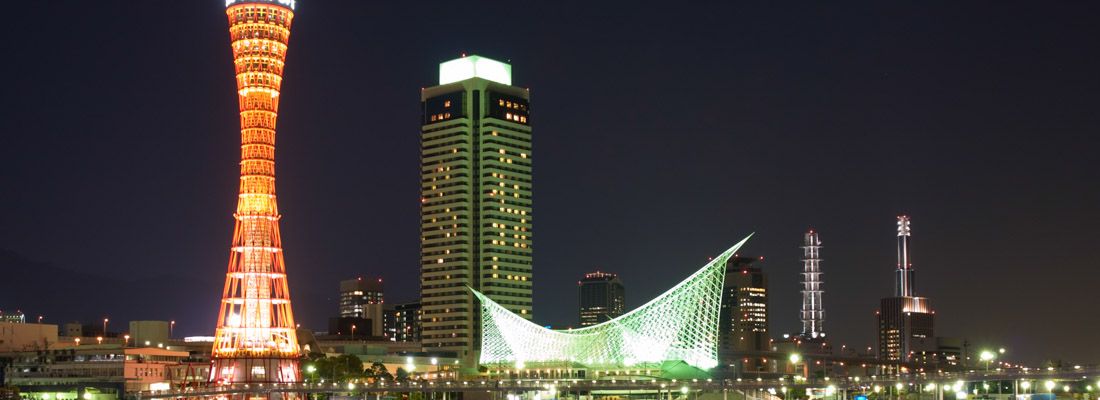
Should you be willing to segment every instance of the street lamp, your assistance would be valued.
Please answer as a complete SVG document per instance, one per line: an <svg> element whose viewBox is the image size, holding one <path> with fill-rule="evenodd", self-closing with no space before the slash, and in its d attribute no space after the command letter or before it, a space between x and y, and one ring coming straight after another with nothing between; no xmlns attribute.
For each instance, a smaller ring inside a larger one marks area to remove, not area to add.
<svg viewBox="0 0 1100 400"><path fill-rule="evenodd" d="M170 322L170 336L171 338L174 334L174 326L176 323L177 322L173 320L171 321Z"/></svg>
<svg viewBox="0 0 1100 400"><path fill-rule="evenodd" d="M436 357L432 357L430 360L431 365L434 367L436 371L435 378L437 380L439 379L440 371L440 369L438 365L438 360Z"/></svg>
<svg viewBox="0 0 1100 400"><path fill-rule="evenodd" d="M79 346L81 341L81 338L78 337L74 339L77 346Z"/></svg>
<svg viewBox="0 0 1100 400"><path fill-rule="evenodd" d="M353 324L351 326L351 335L353 341L354 339L354 337L356 326L357 325Z"/></svg>
<svg viewBox="0 0 1100 400"><path fill-rule="evenodd" d="M102 344L103 338L103 336L97 336L97 340L98 344Z"/></svg>
<svg viewBox="0 0 1100 400"><path fill-rule="evenodd" d="M1056 386L1055 382L1051 380L1049 380L1044 383L1044 385L1047 390L1052 392L1054 387Z"/></svg>
<svg viewBox="0 0 1100 400"><path fill-rule="evenodd" d="M991 351L987 350L982 350L979 356L980 360L986 362L986 369L988 370L990 366L991 361L996 357L996 354Z"/></svg>
<svg viewBox="0 0 1100 400"><path fill-rule="evenodd" d="M107 334L107 327L109 320L108 318L104 318L103 321L103 335L106 336Z"/></svg>
<svg viewBox="0 0 1100 400"><path fill-rule="evenodd" d="M130 336L131 335L128 334L124 335L124 346L122 347L127 347L129 342Z"/></svg>

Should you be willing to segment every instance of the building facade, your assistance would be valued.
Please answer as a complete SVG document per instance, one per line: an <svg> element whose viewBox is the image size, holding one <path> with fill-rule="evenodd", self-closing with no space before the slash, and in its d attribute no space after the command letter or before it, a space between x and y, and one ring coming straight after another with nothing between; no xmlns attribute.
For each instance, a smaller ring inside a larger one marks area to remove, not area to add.
<svg viewBox="0 0 1100 400"><path fill-rule="evenodd" d="M8 384L18 387L26 398L37 400L117 400L125 398L127 392L170 389L172 379L168 369L185 361L189 354L184 351L176 351L159 348L132 348L117 344L60 346L44 350L4 353L0 356L12 361L5 371Z"/></svg>
<svg viewBox="0 0 1100 400"><path fill-rule="evenodd" d="M340 281L339 289L339 315L329 319L328 335L347 335L357 338L379 338L384 336L384 290L382 278L368 279L359 278Z"/></svg>
<svg viewBox="0 0 1100 400"><path fill-rule="evenodd" d="M339 317L353 317L366 318L369 312L364 310L371 305L378 305L384 303L384 291L382 279L364 279L360 277L355 279L344 280L340 282L339 291Z"/></svg>
<svg viewBox="0 0 1100 400"><path fill-rule="evenodd" d="M440 85L422 90L421 165L421 272L422 340L425 350L455 351L465 360L473 360L481 340L477 302L467 288L474 288L526 320L532 318L532 141L530 121L529 90L511 85L511 65L478 56L468 56L440 64Z"/></svg>
<svg viewBox="0 0 1100 400"><path fill-rule="evenodd" d="M387 305L384 314L384 333L387 338L392 341L403 342L421 342L421 321L422 317L421 304L418 302L411 303L391 304Z"/></svg>
<svg viewBox="0 0 1100 400"><path fill-rule="evenodd" d="M720 322L720 340L719 355L724 366L732 368L734 372L740 375L763 372L767 365L751 354L769 349L770 339L768 313L768 300L767 277L760 265L764 257L748 257L736 255L727 261L722 298Z"/></svg>
<svg viewBox="0 0 1100 400"><path fill-rule="evenodd" d="M920 353L936 351L937 346L934 334L934 313L927 298L915 296L914 280L915 276L910 255L911 228L909 216L902 215L897 218L897 255L898 259L895 275L895 289L894 296L881 299L877 313L878 331L877 355L885 361L910 361Z"/></svg>
<svg viewBox="0 0 1100 400"><path fill-rule="evenodd" d="M623 314L625 310L625 290L624 286L616 274L598 271L586 274L583 279L578 282L579 312L579 326L584 327L598 324L610 320Z"/></svg>

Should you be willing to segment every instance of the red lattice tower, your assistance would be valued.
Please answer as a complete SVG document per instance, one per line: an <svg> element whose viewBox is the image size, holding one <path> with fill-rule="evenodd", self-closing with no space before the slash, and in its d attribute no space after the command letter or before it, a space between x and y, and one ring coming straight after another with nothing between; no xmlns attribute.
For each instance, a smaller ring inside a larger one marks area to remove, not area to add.
<svg viewBox="0 0 1100 400"><path fill-rule="evenodd" d="M240 188L233 242L212 352L212 366L209 379L213 384L300 382L299 362L300 354L295 332L296 327L292 313L278 222L280 218L276 201L274 152L276 123L282 76L294 5L293 0L226 0L237 80L241 126Z"/></svg>

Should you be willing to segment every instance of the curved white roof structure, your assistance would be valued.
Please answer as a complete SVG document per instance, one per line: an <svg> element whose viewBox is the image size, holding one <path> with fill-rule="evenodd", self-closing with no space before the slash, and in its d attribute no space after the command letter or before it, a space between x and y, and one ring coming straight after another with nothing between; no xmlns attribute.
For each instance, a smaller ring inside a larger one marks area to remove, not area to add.
<svg viewBox="0 0 1100 400"><path fill-rule="evenodd" d="M590 366L623 367L672 361L681 361L701 369L708 369L718 365L719 318L726 262L750 238L746 237L668 291L633 311L603 323L579 329L565 330L553 330L542 327L515 314L496 303L480 292L473 291L480 301L482 318L482 342L480 361L481 365L567 362Z"/></svg>

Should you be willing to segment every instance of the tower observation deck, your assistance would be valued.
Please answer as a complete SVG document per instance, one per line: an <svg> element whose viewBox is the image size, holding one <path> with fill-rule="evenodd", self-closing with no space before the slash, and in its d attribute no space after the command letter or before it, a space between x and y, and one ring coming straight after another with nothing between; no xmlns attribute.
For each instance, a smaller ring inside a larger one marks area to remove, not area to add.
<svg viewBox="0 0 1100 400"><path fill-rule="evenodd" d="M227 0L226 5L237 83L241 132L240 186L230 258L217 323L209 381L214 384L245 383L276 383L300 381L298 359L300 355L291 306L279 228L280 216L276 202L274 152L276 124L284 64L294 7L294 0Z"/></svg>

